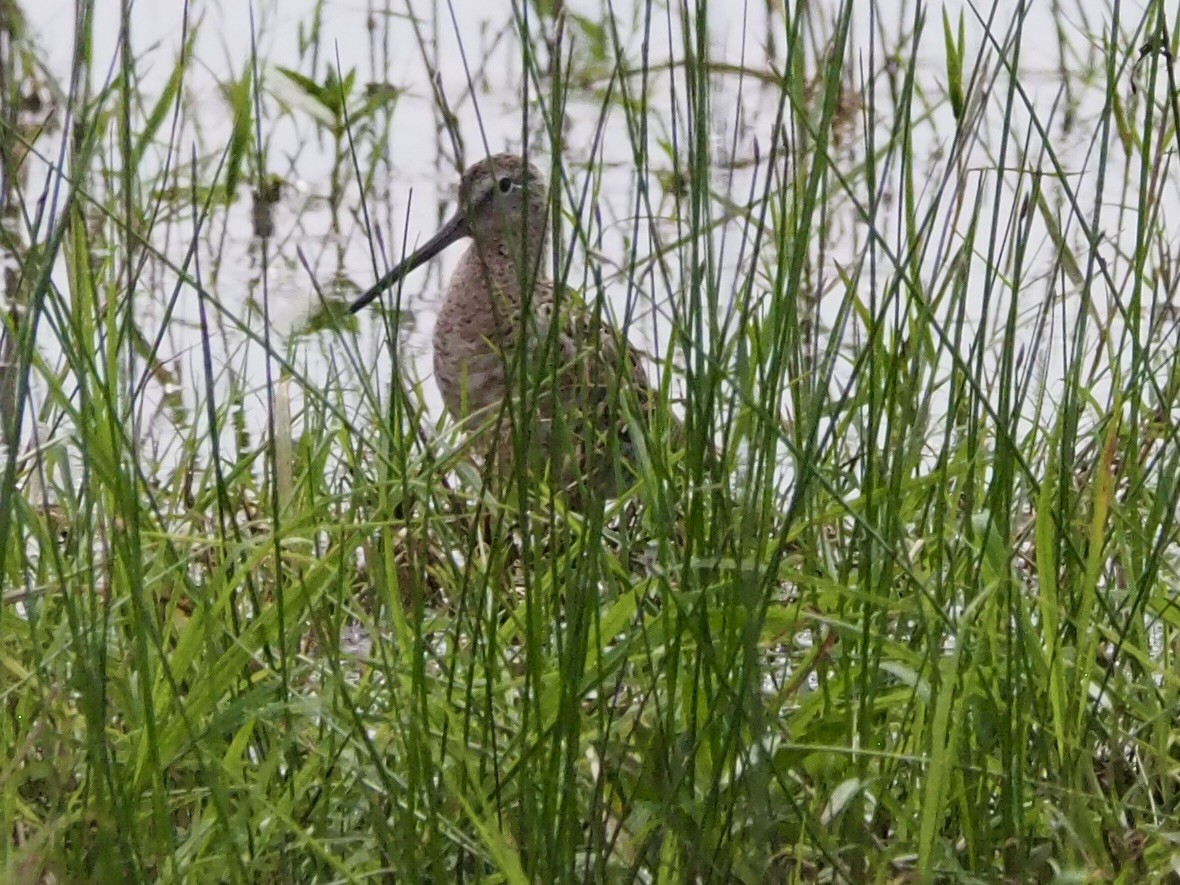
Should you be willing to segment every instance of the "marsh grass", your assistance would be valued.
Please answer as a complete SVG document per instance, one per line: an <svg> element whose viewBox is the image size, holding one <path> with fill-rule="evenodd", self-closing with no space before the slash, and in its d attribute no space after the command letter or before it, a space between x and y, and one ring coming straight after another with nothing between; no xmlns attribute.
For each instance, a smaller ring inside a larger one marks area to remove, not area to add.
<svg viewBox="0 0 1180 885"><path fill-rule="evenodd" d="M108 83L88 37L95 9L83 4L73 65L50 104L32 105L37 46L5 3L3 146L7 311L2 415L9 440L0 495L0 825L4 881L1175 881L1179 868L1176 508L1180 486L1175 329L1175 8L1148 2L1141 20L1059 13L1094 30L1054 58L1020 15L909 9L904 23L872 5L868 43L852 40L853 4L769 4L766 45L746 45L741 62L716 57L702 4L577 15L543 2L513 7L489 45L514 47L525 111L517 143L552 159L556 243L551 272L650 350L662 404L641 437L643 476L623 498L572 512L526 475L495 495L435 407L407 352L421 278L355 325L342 316L357 269L346 244L368 230L373 273L416 238L382 183L396 157L400 86L365 87L309 21L296 71L257 56L222 82L224 126L206 132L187 88L195 58L182 54L164 78L126 51ZM489 73L470 56L436 96L439 156L470 162L505 145L464 143L454 122L478 109ZM304 196L280 184L297 166L272 140L284 130L330 157L316 238L280 215ZM383 17L374 34L414 28L424 70L440 70L450 8ZM306 335L280 335L278 308L305 268L325 283ZM261 236L243 251L236 221L251 187ZM608 208L624 156L629 202ZM667 429L674 413L688 430L676 447ZM665 41L672 64L646 52Z"/></svg>

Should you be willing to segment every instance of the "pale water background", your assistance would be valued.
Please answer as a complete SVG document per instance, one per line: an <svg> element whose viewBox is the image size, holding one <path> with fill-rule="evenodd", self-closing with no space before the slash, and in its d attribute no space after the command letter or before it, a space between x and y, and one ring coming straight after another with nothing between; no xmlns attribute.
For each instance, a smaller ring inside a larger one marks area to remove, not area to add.
<svg viewBox="0 0 1180 885"><path fill-rule="evenodd" d="M168 161L183 168L191 152L210 157L223 150L231 128L221 85L251 65L252 33L264 68L261 125L269 169L292 185L284 190L265 264L251 232L249 183L229 210L215 213L203 236L205 269L217 268L210 285L225 308L260 329L261 316L246 309L248 299L268 298L273 332L289 339L283 348L311 382L333 366L339 336L330 332L294 336L318 302L296 251L304 251L325 286L339 270L360 289L408 247L427 238L451 208L456 174L451 142L441 129L421 39L455 113L468 163L488 152L521 149L523 71L518 26L512 23L524 7L511 1L367 3L360 0L324 3L316 43L361 79L386 82L400 90L383 160L363 159L374 185L365 196L385 244L384 256L372 254L360 212L361 194L355 176L347 184L339 236L331 229L327 200L328 178L335 161L330 142L308 114L273 112L281 100L299 105L300 97L275 71L286 65L321 82L335 59L301 49L319 5L311 0L195 2L187 9L197 42L185 89L185 112L171 154L164 143L141 171L146 181ZM1017 211L1012 188L996 192L996 176L1019 175L1015 167L1051 169L1032 119L1048 128L1057 161L1067 170L1084 216L1093 213L1098 169L1095 119L1106 97L1101 76L1067 83L1055 72L1070 60L1101 71L1106 52L1115 53L1120 95L1133 105L1131 60L1142 38L1143 2L1121 5L1121 27L1109 47L1095 43L1096 34L1109 38L1113 5L1081 1L926 5L924 30L919 41L901 41L913 32L916 4L903 0L857 5L846 75L854 91L875 89L877 140L881 144L895 121L884 116L890 107L883 48L907 44L918 56L918 92L932 109L911 131L913 170L926 205L954 208L950 196L984 201L981 231L993 215L1008 220ZM617 314L635 297L618 271L629 238L638 237L641 258L657 248L652 229L665 240L694 233L683 230L668 194L657 197L654 229L635 217L636 178L625 117L616 107L603 118L602 79L583 94L572 92L566 112L567 207L576 206L589 162L602 169L595 202L607 297ZM956 130L946 96L942 13L956 24L961 13L967 32L966 73L969 77L981 52L989 71L999 64L991 39L999 41L1025 16L1019 83L1024 90L1007 130L1020 135L1001 162L1007 78L1001 73L988 99L990 129L978 132L955 161L946 160ZM717 162L713 190L738 202L746 200L753 174L761 180L766 171L753 164L757 144L764 164L780 99L777 87L731 73L714 75L713 146ZM683 58L680 5L651 4L649 97L653 170L671 164L655 148L684 137L684 76L667 63ZM761 72L783 65L781 34L769 50L765 2L714 2L709 6L712 62ZM174 66L184 33L186 6L178 2L140 0L130 6L137 71L163 80ZM438 411L431 377L429 336L443 280L459 254L455 248L428 270L419 271L404 286L410 316L402 332L411 378L424 379L427 398ZM816 300L819 320L831 319L843 295L836 272L860 261L868 230L857 206L867 206L872 195L833 195L830 243ZM1021 292L1021 315L1031 321L1047 304L1066 327L1083 305L1060 277L1040 277L1056 261L1056 249L1039 216L1034 221L1028 290ZM193 385L184 397L194 407L201 398L195 293L180 298L159 355ZM51 67L65 81L71 60L73 3L57 0L24 6ZM586 2L566 4L569 11L600 22L614 11L629 65L639 66L646 4ZM265 350L231 330L215 358L258 382L255 429L264 428ZM1134 235L1122 182L1107 180L1103 204L1097 208L1103 241L1112 252ZM375 310L360 319L361 350L367 371L387 382L392 368L384 326ZM663 353L661 287L639 283L649 307L637 313L631 337L653 353ZM745 222L740 216L710 233L729 273L748 272L750 263L769 259L751 255L742 243ZM143 278L159 290L137 292L137 315L150 339L177 276L164 268ZM119 6L114 1L97 17L95 57L118 69ZM1047 183L1047 200L1060 210L1065 236L1084 257L1085 235L1069 216L1069 199ZM833 152L850 166L862 161L866 139L859 110L851 139ZM176 264L189 248L183 225L159 237L156 246ZM1001 291L990 318L977 315L968 321L987 338L1002 329L1007 303ZM1035 371L1050 381L1062 371L1067 354L1038 352ZM894 210L880 212L871 220L884 241L900 249ZM1159 208L1165 227L1175 222L1180 193L1173 179ZM536 101L529 108L532 152L544 151ZM948 272L934 251L922 258L932 279ZM551 28L530 10L529 32L539 41ZM156 450L167 461L167 427L155 427ZM31 175L30 189L36 192L53 173L45 167ZM601 124L601 151L587 154ZM1107 321L1115 314L1097 302L1094 309ZM1059 343L1069 336L1060 332L1046 337ZM948 249L959 232L944 233Z"/></svg>

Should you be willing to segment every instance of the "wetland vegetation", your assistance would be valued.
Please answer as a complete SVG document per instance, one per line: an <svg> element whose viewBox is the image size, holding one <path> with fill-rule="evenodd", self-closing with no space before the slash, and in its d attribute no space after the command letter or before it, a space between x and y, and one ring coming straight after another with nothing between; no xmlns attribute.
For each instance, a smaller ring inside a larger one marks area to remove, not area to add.
<svg viewBox="0 0 1180 885"><path fill-rule="evenodd" d="M7 882L1180 882L1180 691L1178 353L1177 7L1173 3L986 3L554 0L133 4L79 0L68 23L16 0L0 0L0 156L6 326L0 344L0 878ZM500 150L528 151L551 179L552 275L646 351L658 418L639 435L642 470L630 489L577 510L527 475L492 490L441 407L429 368L429 327L450 259L422 270L357 319L346 305L436 227L459 170ZM688 444L670 445L670 417L683 422Z"/></svg>

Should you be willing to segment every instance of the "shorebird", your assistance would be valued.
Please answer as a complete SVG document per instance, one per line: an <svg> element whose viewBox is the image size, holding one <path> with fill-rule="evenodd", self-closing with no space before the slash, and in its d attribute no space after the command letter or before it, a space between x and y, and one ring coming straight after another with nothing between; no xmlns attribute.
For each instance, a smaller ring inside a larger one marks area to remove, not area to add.
<svg viewBox="0 0 1180 885"><path fill-rule="evenodd" d="M545 273L549 201L546 181L537 168L519 156L507 153L490 156L467 169L460 180L457 211L428 241L392 269L349 307L354 314L449 246L463 239L472 240L445 288L433 335L433 368L447 410L468 431L482 435L483 451L494 459L503 476L519 451L526 454L530 471L540 469L550 483L565 490L574 506L583 506L587 494L609 499L623 492L635 475L634 418L647 412L653 394L637 352L601 314L583 304L575 293L557 290Z"/></svg>

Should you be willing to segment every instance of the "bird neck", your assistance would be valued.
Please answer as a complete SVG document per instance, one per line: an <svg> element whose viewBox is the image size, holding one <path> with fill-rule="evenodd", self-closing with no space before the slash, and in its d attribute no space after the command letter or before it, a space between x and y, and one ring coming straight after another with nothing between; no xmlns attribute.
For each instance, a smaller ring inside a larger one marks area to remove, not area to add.
<svg viewBox="0 0 1180 885"><path fill-rule="evenodd" d="M483 231L472 243L462 260L466 276L477 274L483 276L488 286L497 290L501 295L519 303L525 290L546 277L547 241L543 229L535 228L528 230L526 236L520 236L519 231L507 228L493 231Z"/></svg>

